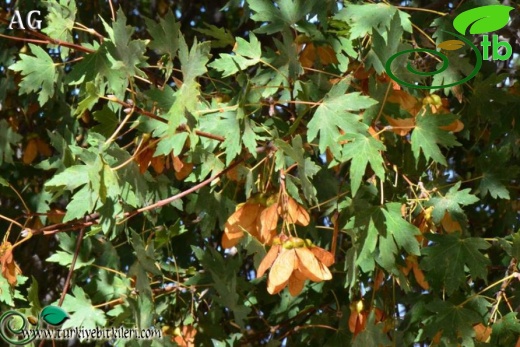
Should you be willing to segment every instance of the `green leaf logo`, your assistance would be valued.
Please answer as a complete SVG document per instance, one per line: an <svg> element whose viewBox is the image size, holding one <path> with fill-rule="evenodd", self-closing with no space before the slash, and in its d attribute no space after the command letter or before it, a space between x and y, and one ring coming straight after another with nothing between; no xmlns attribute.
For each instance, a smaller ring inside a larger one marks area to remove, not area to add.
<svg viewBox="0 0 520 347"><path fill-rule="evenodd" d="M504 27L509 22L509 12L514 9L513 7L500 5L489 5L468 10L463 12L456 17L453 23L455 29L464 36L469 26L469 34L481 34L498 30Z"/></svg>
<svg viewBox="0 0 520 347"><path fill-rule="evenodd" d="M69 317L66 311L64 311L61 307L55 306L47 306L41 311L40 316L45 322L51 325L56 326L61 325L65 320L69 319Z"/></svg>

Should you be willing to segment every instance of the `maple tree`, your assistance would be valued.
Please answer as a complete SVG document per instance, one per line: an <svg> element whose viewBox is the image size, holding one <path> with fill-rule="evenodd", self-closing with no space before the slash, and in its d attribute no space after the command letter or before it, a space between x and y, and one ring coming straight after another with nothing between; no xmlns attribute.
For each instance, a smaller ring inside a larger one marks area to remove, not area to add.
<svg viewBox="0 0 520 347"><path fill-rule="evenodd" d="M317 0L143 1L114 2L71 0L9 1L0 18L0 310L14 309L36 318L45 305L59 305L71 316L62 327L155 327L164 333L160 341L117 341L118 345L167 346L315 345L334 346L512 346L520 342L519 221L520 92L518 88L519 12L502 13L497 33L510 42L514 53L508 61L484 61L478 75L462 84L438 89L407 88L386 75L385 64L395 53L420 47L443 50L451 59L447 69L433 76L413 75L406 68L407 62L429 72L440 62L426 53L395 59L395 75L420 86L452 84L470 75L478 63L471 48L448 34L458 13L499 1L321 1ZM8 30L12 10L42 9L43 30ZM466 35L479 47L481 35Z"/></svg>

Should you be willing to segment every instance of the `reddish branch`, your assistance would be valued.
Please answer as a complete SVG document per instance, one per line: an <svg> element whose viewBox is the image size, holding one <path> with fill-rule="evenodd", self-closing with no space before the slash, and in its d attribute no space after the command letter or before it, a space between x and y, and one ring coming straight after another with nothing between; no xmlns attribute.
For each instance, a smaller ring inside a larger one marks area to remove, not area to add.
<svg viewBox="0 0 520 347"><path fill-rule="evenodd" d="M84 228L82 228L77 238L76 246L72 261L70 266L68 275L65 282L62 292L58 305L58 306L62 306L64 299L69 288L75 266L81 247L82 242L84 235Z"/></svg>
<svg viewBox="0 0 520 347"><path fill-rule="evenodd" d="M139 107L115 98L111 98L111 100L127 108L134 108L135 111L143 115L153 119L161 122L167 124L168 122L167 120L158 116L152 112L143 109ZM225 138L221 136L201 131L197 130L193 131L199 136L209 138L221 142L225 141ZM187 125L181 125L175 130L180 131L188 131Z"/></svg>
<svg viewBox="0 0 520 347"><path fill-rule="evenodd" d="M133 217L141 213L162 207L182 198L196 191L209 184L237 166L244 161L244 158L240 158L226 168L215 175L180 193L136 210L124 213L122 217L128 219ZM60 232L79 230L89 226L95 225L99 223L100 214L96 212L86 216L80 220L76 220L64 223L59 223L40 228L32 231L32 235L37 235L42 234L46 235L53 234ZM256 149L257 154L267 151L275 150L275 148L270 142L265 146L261 146Z"/></svg>

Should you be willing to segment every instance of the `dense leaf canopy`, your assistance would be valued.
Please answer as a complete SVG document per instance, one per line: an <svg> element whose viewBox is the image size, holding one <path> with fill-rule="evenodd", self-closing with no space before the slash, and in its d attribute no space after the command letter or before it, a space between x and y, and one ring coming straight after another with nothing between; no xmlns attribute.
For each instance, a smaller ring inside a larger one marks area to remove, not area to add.
<svg viewBox="0 0 520 347"><path fill-rule="evenodd" d="M451 1L216 0L146 1L21 0L5 2L0 15L0 310L15 309L26 316L41 317L64 327L154 327L163 333L162 339L113 342L119 346L442 346L518 346L520 298L519 273L520 90L518 86L520 43L519 5L495 0ZM504 59L481 59L467 42L481 49L487 34L511 45L513 55ZM8 29L16 9L23 15L36 8L41 11L42 29ZM395 57L388 76L385 63L398 52L420 48L443 51L450 66L434 75L414 74L407 66L430 73L442 66L438 55L423 51ZM481 7L502 4L494 18ZM458 14L473 9L471 13L453 22Z"/></svg>

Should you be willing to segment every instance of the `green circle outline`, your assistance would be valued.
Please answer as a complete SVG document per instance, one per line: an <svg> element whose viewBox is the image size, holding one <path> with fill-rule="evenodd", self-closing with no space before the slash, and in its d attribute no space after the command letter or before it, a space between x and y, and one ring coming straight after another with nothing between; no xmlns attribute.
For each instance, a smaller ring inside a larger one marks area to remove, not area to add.
<svg viewBox="0 0 520 347"><path fill-rule="evenodd" d="M463 36L452 32L442 30L445 32L458 38L466 44L470 46L475 53L477 61L474 68L468 76L458 81L446 85L430 86L426 86L416 85L399 79L391 70L391 65L394 60L401 55L418 52L426 52L434 54L442 59L443 64L440 69L430 72L420 72L411 66L409 61L406 69L410 72L417 75L426 76L433 76L446 70L449 66L448 57L441 52L431 49L425 49L423 48L401 51L391 56L387 61L385 65L386 73L396 82L410 88L421 89L437 89L450 87L465 83L474 77L481 69L483 62L482 56L478 48L470 41Z"/></svg>
<svg viewBox="0 0 520 347"><path fill-rule="evenodd" d="M16 335L20 335L22 331L29 325L27 318L22 314L16 311L10 310L0 315L0 338L9 343L15 345L24 345L28 344L33 341L37 337L33 333L33 335L22 340L16 340L9 338L6 333L6 329L12 334ZM15 316L22 318L23 323L20 329L15 329L11 326L10 321Z"/></svg>

